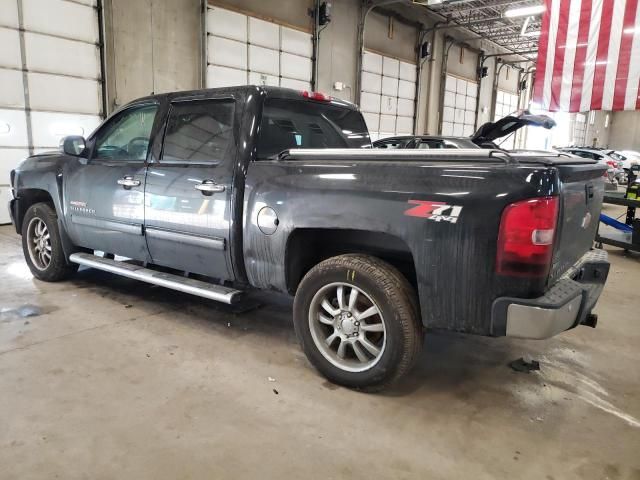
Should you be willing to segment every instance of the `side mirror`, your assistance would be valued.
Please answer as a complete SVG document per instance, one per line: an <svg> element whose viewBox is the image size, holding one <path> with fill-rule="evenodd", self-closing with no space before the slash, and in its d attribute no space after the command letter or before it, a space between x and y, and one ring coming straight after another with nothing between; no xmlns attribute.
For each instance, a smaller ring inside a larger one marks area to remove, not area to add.
<svg viewBox="0 0 640 480"><path fill-rule="evenodd" d="M72 156L80 156L84 151L86 147L86 142L83 136L66 136L61 140L60 145L61 150L66 154Z"/></svg>

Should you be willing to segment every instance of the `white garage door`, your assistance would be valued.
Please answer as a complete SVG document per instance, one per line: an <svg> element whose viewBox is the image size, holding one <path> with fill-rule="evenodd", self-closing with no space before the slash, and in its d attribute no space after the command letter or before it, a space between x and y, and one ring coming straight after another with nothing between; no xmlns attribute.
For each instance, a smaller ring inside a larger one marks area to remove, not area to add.
<svg viewBox="0 0 640 480"><path fill-rule="evenodd" d="M312 39L310 34L305 32L218 7L209 7L207 17L207 87L221 87L247 84L280 86L302 90L311 90L312 60Z"/></svg>
<svg viewBox="0 0 640 480"><path fill-rule="evenodd" d="M513 93L499 89L496 91L496 100L494 122L517 111L518 107L518 96ZM511 149L515 148L515 133L504 139L497 139L500 146L506 149Z"/></svg>
<svg viewBox="0 0 640 480"><path fill-rule="evenodd" d="M95 0L0 0L0 224L9 221L6 205L8 198L9 172L31 152L39 152L58 148L60 139L68 134L88 135L100 122L102 114L101 66L99 44L99 23Z"/></svg>
<svg viewBox="0 0 640 480"><path fill-rule="evenodd" d="M441 134L447 136L468 136L473 134L475 130L476 108L476 101L478 93L478 84L471 80L456 77L448 74L446 77L444 97Z"/></svg>
<svg viewBox="0 0 640 480"><path fill-rule="evenodd" d="M414 121L416 70L415 64L382 55L369 51L365 51L362 63L362 70L360 107L371 135L372 140L397 135L409 135L413 133Z"/></svg>

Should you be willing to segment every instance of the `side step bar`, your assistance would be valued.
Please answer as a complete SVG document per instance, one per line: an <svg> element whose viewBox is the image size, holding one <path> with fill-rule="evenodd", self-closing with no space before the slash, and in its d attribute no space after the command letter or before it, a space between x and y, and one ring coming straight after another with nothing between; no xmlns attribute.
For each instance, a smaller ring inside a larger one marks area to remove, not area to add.
<svg viewBox="0 0 640 480"><path fill-rule="evenodd" d="M68 258L71 262L112 273L133 279L206 298L228 304L237 303L240 299L242 291L172 274L152 270L133 264L108 259L85 253L74 253Z"/></svg>

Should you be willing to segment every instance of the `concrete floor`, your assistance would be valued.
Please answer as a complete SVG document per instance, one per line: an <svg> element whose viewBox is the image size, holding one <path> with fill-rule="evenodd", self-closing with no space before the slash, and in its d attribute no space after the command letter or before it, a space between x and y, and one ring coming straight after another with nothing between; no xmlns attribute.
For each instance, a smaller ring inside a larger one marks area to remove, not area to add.
<svg viewBox="0 0 640 480"><path fill-rule="evenodd" d="M596 330L584 326L548 341L534 342L438 334L429 335L417 368L394 390L378 395L361 394L329 384L312 369L296 344L287 302L272 303L250 313L235 316L226 306L90 270L82 270L72 282L48 284L33 280L23 260L18 236L8 227L0 227L0 479L62 478L119 479L272 478L462 478L485 479L640 479L640 324L639 320L640 256L623 256L619 249L609 249L613 270L597 311L601 320ZM528 374L511 372L506 363L525 354L541 361L541 371ZM30 307L41 315L24 317Z"/></svg>

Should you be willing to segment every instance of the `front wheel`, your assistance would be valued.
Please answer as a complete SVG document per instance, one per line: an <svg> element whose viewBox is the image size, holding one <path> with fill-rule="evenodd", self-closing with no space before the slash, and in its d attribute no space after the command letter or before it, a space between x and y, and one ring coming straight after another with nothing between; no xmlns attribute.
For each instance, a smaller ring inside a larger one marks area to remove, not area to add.
<svg viewBox="0 0 640 480"><path fill-rule="evenodd" d="M52 282L62 280L67 278L77 271L79 265L67 263L63 249L55 210L48 203L37 203L27 209L22 225L22 243L25 259L33 275L40 280Z"/></svg>
<svg viewBox="0 0 640 480"><path fill-rule="evenodd" d="M313 365L332 382L353 388L371 391L380 390L397 380L410 369L422 347L423 335L414 290L406 279L396 268L381 260L370 256L352 254L330 258L318 264L307 273L299 285L294 302L294 322L296 333L305 353Z"/></svg>

